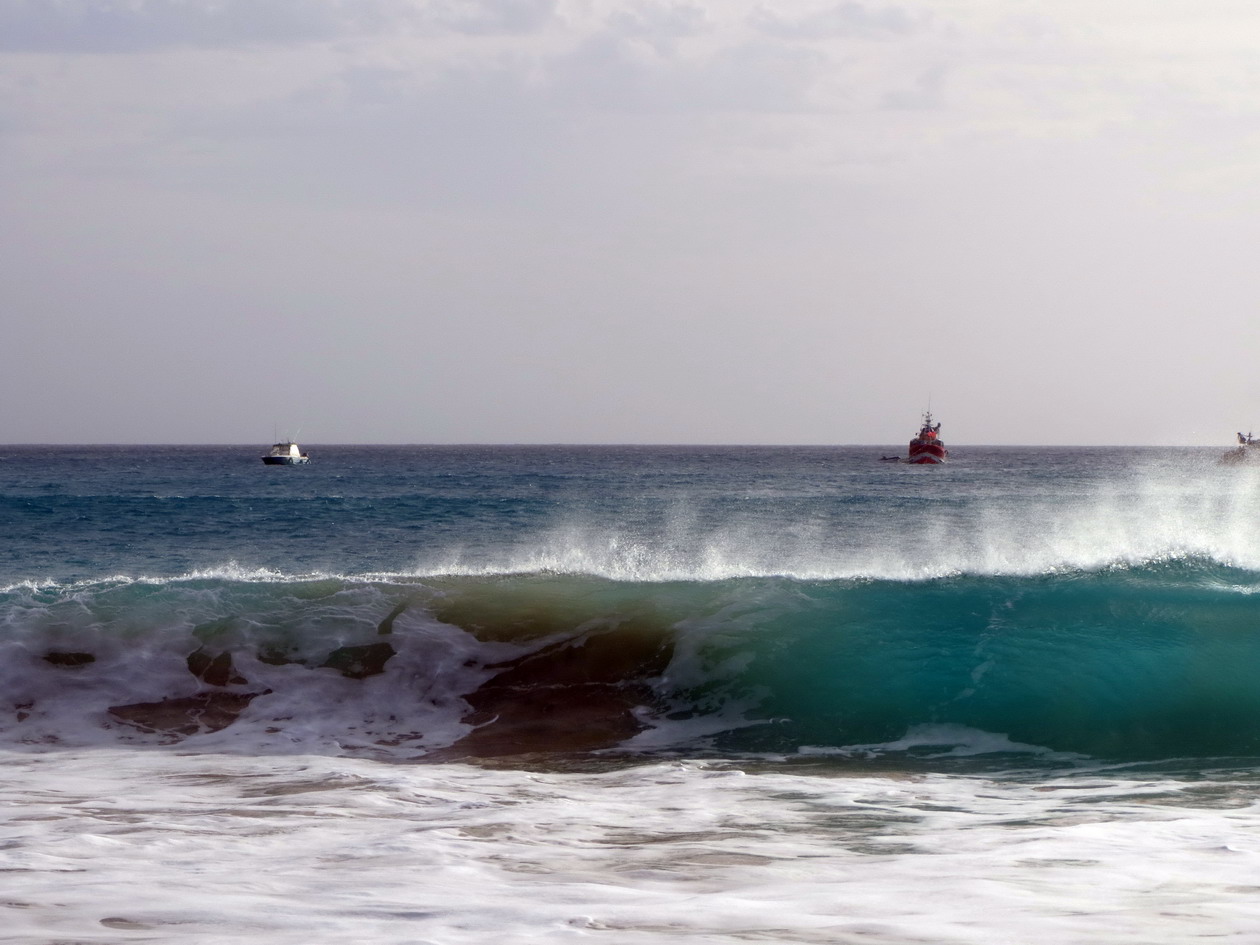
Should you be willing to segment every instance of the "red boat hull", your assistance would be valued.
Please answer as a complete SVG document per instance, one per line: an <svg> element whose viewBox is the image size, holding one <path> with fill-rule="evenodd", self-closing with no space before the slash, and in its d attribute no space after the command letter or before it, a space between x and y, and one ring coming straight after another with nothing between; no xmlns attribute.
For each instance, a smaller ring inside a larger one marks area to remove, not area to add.
<svg viewBox="0 0 1260 945"><path fill-rule="evenodd" d="M912 464L945 464L948 452L939 441L931 443L922 443L916 440L910 442L909 453L906 462Z"/></svg>

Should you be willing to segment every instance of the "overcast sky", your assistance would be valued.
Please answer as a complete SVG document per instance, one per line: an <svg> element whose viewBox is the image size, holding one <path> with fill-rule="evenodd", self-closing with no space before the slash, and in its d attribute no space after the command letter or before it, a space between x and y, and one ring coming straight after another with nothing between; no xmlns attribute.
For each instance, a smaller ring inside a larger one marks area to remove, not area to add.
<svg viewBox="0 0 1260 945"><path fill-rule="evenodd" d="M278 431L311 443L903 443L930 399L948 444L1229 444L1234 432L1260 426L1260 7L1251 0L642 0L0 0L0 442L265 443Z"/></svg>

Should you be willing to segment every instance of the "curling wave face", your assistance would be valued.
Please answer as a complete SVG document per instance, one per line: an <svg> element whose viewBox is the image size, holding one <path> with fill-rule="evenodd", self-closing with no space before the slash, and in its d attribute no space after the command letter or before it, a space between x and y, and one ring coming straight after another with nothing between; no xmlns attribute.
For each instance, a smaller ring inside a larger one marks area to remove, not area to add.
<svg viewBox="0 0 1260 945"><path fill-rule="evenodd" d="M417 760L550 753L689 751L725 755L959 751L971 739L1001 736L1003 749L1125 759L1260 754L1260 694L1249 670L1260 662L1256 591L1260 575L1197 557L1037 576L967 575L917 581L750 578L700 582L627 582L577 575L539 574L376 581L342 578L245 581L218 577L11 588L0 595L0 736L9 742L80 745L108 741L263 752L324 752Z"/></svg>

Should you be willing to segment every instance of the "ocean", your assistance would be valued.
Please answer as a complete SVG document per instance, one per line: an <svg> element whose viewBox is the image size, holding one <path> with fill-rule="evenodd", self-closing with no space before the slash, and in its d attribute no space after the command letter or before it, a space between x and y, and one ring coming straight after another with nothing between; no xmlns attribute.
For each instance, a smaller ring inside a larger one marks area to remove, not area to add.
<svg viewBox="0 0 1260 945"><path fill-rule="evenodd" d="M879 461L897 447L378 447L306 445L310 466L264 467L260 447L0 447L0 942L24 945L369 942L375 945L539 942L852 944L1260 942L1260 466L1220 464L1221 450L952 447L951 464L928 468Z"/></svg>

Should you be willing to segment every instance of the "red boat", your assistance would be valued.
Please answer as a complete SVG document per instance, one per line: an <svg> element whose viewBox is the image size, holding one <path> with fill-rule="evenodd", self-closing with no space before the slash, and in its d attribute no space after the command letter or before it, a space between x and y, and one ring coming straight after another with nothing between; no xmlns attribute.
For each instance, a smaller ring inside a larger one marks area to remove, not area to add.
<svg viewBox="0 0 1260 945"><path fill-rule="evenodd" d="M940 422L933 423L930 410L925 413L923 424L918 434L910 441L906 462L913 464L941 464L947 461L948 452L940 438Z"/></svg>

